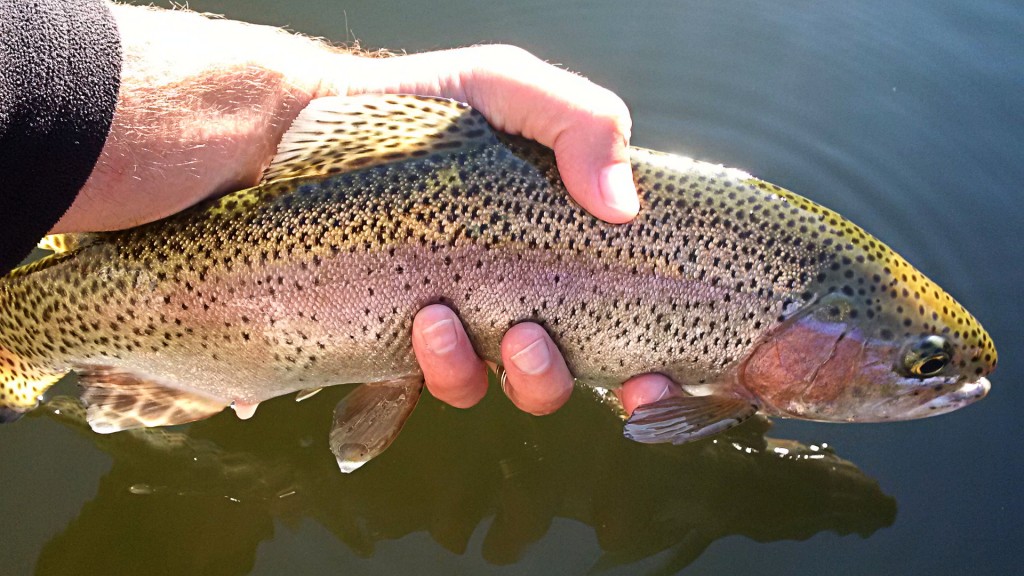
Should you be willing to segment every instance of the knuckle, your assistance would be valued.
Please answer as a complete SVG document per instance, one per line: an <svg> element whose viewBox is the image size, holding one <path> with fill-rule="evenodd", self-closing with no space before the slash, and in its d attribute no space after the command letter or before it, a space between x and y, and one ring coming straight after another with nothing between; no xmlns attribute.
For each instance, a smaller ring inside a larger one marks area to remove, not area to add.
<svg viewBox="0 0 1024 576"><path fill-rule="evenodd" d="M547 415L555 412L565 403L569 395L560 389L553 389L550 393L541 398L538 398L536 404L531 412L536 415Z"/></svg>
<svg viewBox="0 0 1024 576"><path fill-rule="evenodd" d="M595 121L604 129L626 135L630 132L632 124L629 108L621 98L609 90L598 86L598 92L592 100L591 113Z"/></svg>
<svg viewBox="0 0 1024 576"><path fill-rule="evenodd" d="M521 59L538 60L532 53L525 49L516 45L499 43L492 46L499 52L499 54L511 59Z"/></svg>
<svg viewBox="0 0 1024 576"><path fill-rule="evenodd" d="M500 66L511 69L515 69L527 63L536 62L540 62L540 60L530 52L520 47L509 44L489 44L476 47L477 53L481 60L481 64L486 67Z"/></svg>
<svg viewBox="0 0 1024 576"><path fill-rule="evenodd" d="M589 82L587 83L594 89L591 95L582 96L577 92L574 114L562 116L565 125L558 135L568 138L581 139L585 142L592 142L595 136L601 142L609 141L627 143L631 135L632 121L626 104L613 92Z"/></svg>

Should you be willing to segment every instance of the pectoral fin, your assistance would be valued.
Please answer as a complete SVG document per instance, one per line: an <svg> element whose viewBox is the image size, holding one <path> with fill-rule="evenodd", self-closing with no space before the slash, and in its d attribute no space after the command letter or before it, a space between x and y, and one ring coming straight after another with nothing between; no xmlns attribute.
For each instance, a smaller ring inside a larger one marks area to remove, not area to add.
<svg viewBox="0 0 1024 576"><path fill-rule="evenodd" d="M80 383L84 388L82 399L87 408L86 416L90 426L95 432L104 434L135 428L163 426L187 423L211 416L223 410L227 404L223 400L145 380L133 374L100 369L86 371L81 374Z"/></svg>
<svg viewBox="0 0 1024 576"><path fill-rule="evenodd" d="M362 384L344 398L335 408L334 421L329 440L329 445L337 460L340 470L344 473L350 473L381 453L392 443L417 404L423 385L422 375L384 382Z"/></svg>
<svg viewBox="0 0 1024 576"><path fill-rule="evenodd" d="M669 397L656 402L638 407L625 424L624 437L643 443L665 443L680 444L711 436L735 426L754 415L758 408L744 399L711 395L703 396Z"/></svg>
<svg viewBox="0 0 1024 576"><path fill-rule="evenodd" d="M324 388L318 387L316 388L309 388L301 390L297 393L295 400L296 402L300 402L304 400L308 399L312 397L318 393Z"/></svg>

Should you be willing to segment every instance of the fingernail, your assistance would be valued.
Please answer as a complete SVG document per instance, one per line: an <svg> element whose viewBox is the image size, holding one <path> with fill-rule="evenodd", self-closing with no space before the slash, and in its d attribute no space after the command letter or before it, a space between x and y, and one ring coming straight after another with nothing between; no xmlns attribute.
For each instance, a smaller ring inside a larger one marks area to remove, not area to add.
<svg viewBox="0 0 1024 576"><path fill-rule="evenodd" d="M511 357L510 360L520 371L530 375L534 375L542 373L550 366L551 360L550 352L546 343L543 338L539 338L531 344Z"/></svg>
<svg viewBox="0 0 1024 576"><path fill-rule="evenodd" d="M606 205L624 214L632 216L637 214L640 208L631 167L626 163L617 163L604 168L600 175L599 185L602 197Z"/></svg>
<svg viewBox="0 0 1024 576"><path fill-rule="evenodd" d="M457 346L458 338L453 319L443 319L423 330L424 343L430 352L440 355L445 354L453 350Z"/></svg>

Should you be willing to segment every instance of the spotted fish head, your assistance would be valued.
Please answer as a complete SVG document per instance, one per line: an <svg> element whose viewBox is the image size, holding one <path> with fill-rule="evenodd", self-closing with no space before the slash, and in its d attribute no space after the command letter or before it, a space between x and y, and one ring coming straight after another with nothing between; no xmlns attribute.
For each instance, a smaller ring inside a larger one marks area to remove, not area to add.
<svg viewBox="0 0 1024 576"><path fill-rule="evenodd" d="M755 346L740 368L739 381L762 402L765 413L822 421L867 422L914 419L953 411L983 398L991 388L987 377L994 369L998 360L993 342L977 320L951 296L881 242L833 212L794 195L790 203L813 205L822 225L815 244L823 249L818 256L819 267L802 291L785 304L777 325Z"/></svg>

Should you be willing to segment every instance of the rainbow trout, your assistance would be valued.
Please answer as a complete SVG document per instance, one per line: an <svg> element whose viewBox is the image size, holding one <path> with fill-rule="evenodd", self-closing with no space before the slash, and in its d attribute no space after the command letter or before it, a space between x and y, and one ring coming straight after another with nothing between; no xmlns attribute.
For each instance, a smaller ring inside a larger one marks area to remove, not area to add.
<svg viewBox="0 0 1024 576"><path fill-rule="evenodd" d="M515 322L537 321L549 330L577 380L610 388L635 374L660 371L678 383L686 395L639 407L625 425L626 436L642 442L685 442L721 431L755 414L841 422L904 420L952 411L986 395L997 352L987 333L958 302L877 239L825 207L734 169L634 147L631 162L644 209L630 224L610 225L594 219L568 198L549 149L493 130L479 114L460 102L414 96L363 96L317 100L297 118L262 183L137 229L45 241L59 252L9 273L0 283L0 415L8 421L33 408L45 390L70 371L79 373L90 426L98 432L183 423L210 416L231 405L244 417L262 400L299 391L301 398L326 385L364 383L337 406L330 445L343 471L353 469L386 448L418 400L422 379L411 347L411 318L423 306L441 302L458 311L480 356L497 361L501 335Z"/></svg>

